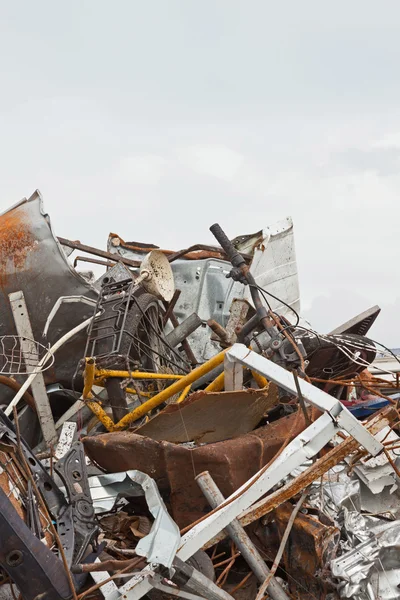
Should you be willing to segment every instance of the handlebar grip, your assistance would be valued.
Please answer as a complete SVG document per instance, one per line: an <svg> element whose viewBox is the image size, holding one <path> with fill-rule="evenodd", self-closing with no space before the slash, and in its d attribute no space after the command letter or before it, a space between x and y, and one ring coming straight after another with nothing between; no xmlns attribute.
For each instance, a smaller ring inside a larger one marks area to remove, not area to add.
<svg viewBox="0 0 400 600"><path fill-rule="evenodd" d="M228 258L234 267L238 267L245 263L245 260L235 248L219 224L216 223L210 227L210 230L226 254Z"/></svg>

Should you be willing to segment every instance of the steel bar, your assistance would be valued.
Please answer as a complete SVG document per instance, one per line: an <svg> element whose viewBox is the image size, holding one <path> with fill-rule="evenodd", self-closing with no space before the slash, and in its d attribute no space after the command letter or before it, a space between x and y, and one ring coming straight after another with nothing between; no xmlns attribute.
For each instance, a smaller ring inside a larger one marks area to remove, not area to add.
<svg viewBox="0 0 400 600"><path fill-rule="evenodd" d="M207 322L208 327L212 330L214 334L216 334L211 337L212 340L224 343L226 345L230 345L228 335L226 329L213 319L209 319Z"/></svg>
<svg viewBox="0 0 400 600"><path fill-rule="evenodd" d="M26 362L26 368L28 373L35 372L39 363L39 357L34 339L30 320L23 292L18 291L13 293L9 294L9 298L14 320L18 334L23 340L21 343L22 354ZM51 409L49 399L47 395L43 374L39 372L31 384L32 393L35 403L37 413L44 440L49 448L57 441L57 434Z"/></svg>
<svg viewBox="0 0 400 600"><path fill-rule="evenodd" d="M115 265L117 261L116 261L112 263L108 261L103 261L101 260L88 257L80 256L76 256L73 264L75 269L76 268L79 261L104 266L111 268L111 267L116 266Z"/></svg>
<svg viewBox="0 0 400 600"><path fill-rule="evenodd" d="M123 257L119 255L115 254L82 244L78 241L72 241L61 237L57 237L58 241L63 245L71 248L75 250L79 250L99 257L108 259L114 262L121 262L126 265L131 267L136 268L140 267L141 261L134 261Z"/></svg>
<svg viewBox="0 0 400 600"><path fill-rule="evenodd" d="M176 288L173 296L170 302L168 302L164 301L163 303L166 310L165 309L165 313L163 316L163 322L164 328L167 323L169 319L181 294L181 290L177 289Z"/></svg>
<svg viewBox="0 0 400 600"><path fill-rule="evenodd" d="M301 393L307 401L320 410L329 413L337 426L342 428L356 438L359 443L374 456L382 450L382 446L343 405L340 401L304 380L299 379L298 382ZM228 360L239 363L259 373L275 383L297 397L297 391L295 382L292 373L253 351L249 351L247 347L241 344L235 344L228 352L225 359L225 366Z"/></svg>
<svg viewBox="0 0 400 600"><path fill-rule="evenodd" d="M168 251L164 251L168 256L169 262L172 262L182 257L189 259L197 259L200 258L193 253L200 251L209 253L208 258L215 258L226 261L227 259L226 255L222 248L217 246L209 246L202 244L197 244L190 247L176 252ZM248 254L241 255L250 263L252 259L252 255ZM189 256L185 255L189 254Z"/></svg>
<svg viewBox="0 0 400 600"><path fill-rule="evenodd" d="M270 571L257 549L237 519L235 519L226 527L226 531L248 564L260 583L263 583L269 575ZM211 507L214 509L226 500L211 476L208 472L204 472L195 477L199 486ZM267 590L273 600L289 600L289 598L275 578L272 578Z"/></svg>
<svg viewBox="0 0 400 600"><path fill-rule="evenodd" d="M114 378L133 379L164 380L177 380L181 379L186 376L173 373L154 373L150 372L130 371L109 370L101 369L96 369L95 374L95 379L103 379L111 377Z"/></svg>

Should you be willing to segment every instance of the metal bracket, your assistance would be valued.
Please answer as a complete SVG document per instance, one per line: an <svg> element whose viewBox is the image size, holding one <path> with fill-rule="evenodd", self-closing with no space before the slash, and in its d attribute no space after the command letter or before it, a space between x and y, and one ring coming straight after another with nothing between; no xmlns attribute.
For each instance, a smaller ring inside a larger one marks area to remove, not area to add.
<svg viewBox="0 0 400 600"><path fill-rule="evenodd" d="M380 452L383 447L344 406L340 401L304 380L299 378L298 382L300 391L304 399L322 411L330 413L337 425L346 431L353 437L370 453L374 456ZM298 395L296 384L291 373L282 367L260 355L252 351L242 344L236 344L226 353L226 359L229 359L263 375L270 381L274 382L294 396Z"/></svg>
<svg viewBox="0 0 400 600"><path fill-rule="evenodd" d="M225 391L230 391L241 390L243 387L243 368L237 361L233 361L228 355L225 355L224 361L225 383Z"/></svg>
<svg viewBox="0 0 400 600"><path fill-rule="evenodd" d="M55 465L55 470L65 485L70 505L57 521L59 531L63 541L69 538L69 543L64 548L69 566L74 562L79 562L90 543L97 538L99 529L95 515L88 480L83 446L81 442L76 442L66 454ZM67 516L72 518L74 538L70 539L70 524L66 520Z"/></svg>

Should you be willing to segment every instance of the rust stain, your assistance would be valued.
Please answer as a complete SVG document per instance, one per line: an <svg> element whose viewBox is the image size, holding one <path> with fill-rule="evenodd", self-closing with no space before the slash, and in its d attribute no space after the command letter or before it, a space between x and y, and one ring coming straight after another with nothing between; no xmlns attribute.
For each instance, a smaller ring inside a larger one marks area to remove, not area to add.
<svg viewBox="0 0 400 600"><path fill-rule="evenodd" d="M333 591L327 577L327 568L331 560L335 557L338 546L340 535L339 529L326 517L326 523L322 522L312 515L299 513L294 522L284 553L285 568L292 576L292 580L296 582L292 587L292 592L296 592L299 586L307 592L301 594L302 600L310 600L317 597L324 598L327 593ZM293 510L291 503L284 503L275 512L275 521L281 539Z"/></svg>
<svg viewBox="0 0 400 600"><path fill-rule="evenodd" d="M14 272L24 270L28 254L35 249L37 243L23 215L20 210L13 210L0 217L0 284L3 288L7 282L7 276Z"/></svg>

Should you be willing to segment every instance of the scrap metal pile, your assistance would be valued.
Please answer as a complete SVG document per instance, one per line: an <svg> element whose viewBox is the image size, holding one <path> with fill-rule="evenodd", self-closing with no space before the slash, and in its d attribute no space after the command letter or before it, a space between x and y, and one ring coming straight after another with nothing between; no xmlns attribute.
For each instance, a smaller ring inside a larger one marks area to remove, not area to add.
<svg viewBox="0 0 400 600"><path fill-rule="evenodd" d="M218 246L195 245L175 252L136 242L127 242L110 233L106 251L55 236L38 191L0 216L0 570L0 597L29 600L88 599L122 600L183 598L195 600L377 599L400 599L399 380L395 354L365 336L381 310L375 306L326 335L315 331L301 317L292 221L288 219L255 233L229 240L219 225L210 227ZM99 275L76 270L80 262L95 263Z"/></svg>

